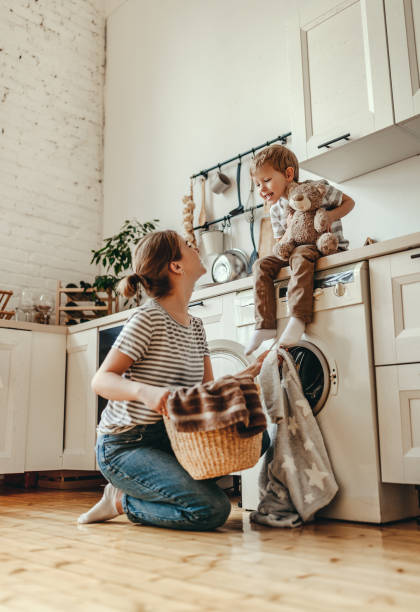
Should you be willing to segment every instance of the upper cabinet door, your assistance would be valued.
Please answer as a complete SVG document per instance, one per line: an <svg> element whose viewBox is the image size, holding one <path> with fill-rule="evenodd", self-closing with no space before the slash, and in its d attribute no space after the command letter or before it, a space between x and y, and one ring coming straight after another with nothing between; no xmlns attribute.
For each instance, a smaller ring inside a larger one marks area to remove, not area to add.
<svg viewBox="0 0 420 612"><path fill-rule="evenodd" d="M31 340L31 333L27 331L21 331L9 329L0 329L0 474L24 472L25 449L30 372Z"/></svg>
<svg viewBox="0 0 420 612"><path fill-rule="evenodd" d="M293 147L300 160L305 160L335 148L345 146L348 140L353 141L393 124L393 112L388 60L383 0L347 0L339 2L335 0L301 0L299 11L292 20L289 32L289 60L291 69L292 119ZM328 147L321 145L340 138Z"/></svg>
<svg viewBox="0 0 420 612"><path fill-rule="evenodd" d="M402 122L420 114L420 0L385 0L386 17L393 95L396 122Z"/></svg>
<svg viewBox="0 0 420 612"><path fill-rule="evenodd" d="M374 351L375 365L416 363L420 362L420 248L373 259L369 262L370 274Z"/></svg>

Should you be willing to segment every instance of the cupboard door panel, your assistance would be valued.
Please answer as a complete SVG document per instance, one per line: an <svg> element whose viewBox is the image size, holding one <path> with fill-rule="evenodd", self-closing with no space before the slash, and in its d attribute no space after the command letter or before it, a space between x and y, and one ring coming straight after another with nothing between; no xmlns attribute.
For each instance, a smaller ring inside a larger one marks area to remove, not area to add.
<svg viewBox="0 0 420 612"><path fill-rule="evenodd" d="M292 21L289 47L292 83L292 130L296 153L303 159L317 156L329 150L321 144L348 134L352 141L392 125L394 120L391 94L383 4L381 0L347 0L343 2L302 3L297 23ZM342 139L328 146L335 149L346 145L347 140ZM299 102L299 97L303 97L303 104Z"/></svg>
<svg viewBox="0 0 420 612"><path fill-rule="evenodd" d="M62 468L65 385L66 359L66 335L40 332L32 332L32 362L28 408L27 442L26 448L25 471L57 470Z"/></svg>
<svg viewBox="0 0 420 612"><path fill-rule="evenodd" d="M378 417L381 457L382 481L387 482L414 484L420 484L420 364L411 364L398 366L385 366L376 368L377 380Z"/></svg>
<svg viewBox="0 0 420 612"><path fill-rule="evenodd" d="M390 63L391 75L393 87L393 96L396 122L402 122L420 114L420 0L385 0L386 21L387 27Z"/></svg>
<svg viewBox="0 0 420 612"><path fill-rule="evenodd" d="M30 332L6 329L0 329L0 473L18 473L24 471L28 403L30 372L31 342L32 337Z"/></svg>
<svg viewBox="0 0 420 612"><path fill-rule="evenodd" d="M420 248L375 259L370 263L373 330L375 364L379 365L399 363L411 363L420 362Z"/></svg>
<svg viewBox="0 0 420 612"><path fill-rule="evenodd" d="M91 388L90 384L97 367L98 354L97 329L93 329L69 335L67 349L67 370L66 393L65 427L63 461L63 469L77 469L94 470L96 466L95 453L97 409L97 398Z"/></svg>

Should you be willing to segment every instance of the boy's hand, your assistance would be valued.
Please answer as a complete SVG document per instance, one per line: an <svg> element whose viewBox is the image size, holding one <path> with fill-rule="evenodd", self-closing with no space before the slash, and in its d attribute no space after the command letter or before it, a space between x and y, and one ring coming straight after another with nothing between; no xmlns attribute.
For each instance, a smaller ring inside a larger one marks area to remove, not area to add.
<svg viewBox="0 0 420 612"><path fill-rule="evenodd" d="M250 376L254 378L259 374L264 360L270 351L268 350L263 353L257 357L256 361L245 369L237 374L238 377L246 376Z"/></svg>

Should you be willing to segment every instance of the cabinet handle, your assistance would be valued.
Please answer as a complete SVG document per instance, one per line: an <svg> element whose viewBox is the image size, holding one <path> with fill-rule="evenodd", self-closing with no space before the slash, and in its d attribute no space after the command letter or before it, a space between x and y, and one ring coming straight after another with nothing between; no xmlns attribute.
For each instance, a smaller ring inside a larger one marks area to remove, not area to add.
<svg viewBox="0 0 420 612"><path fill-rule="evenodd" d="M412 260L413 259L420 258L420 253L416 254L410 256Z"/></svg>
<svg viewBox="0 0 420 612"><path fill-rule="evenodd" d="M193 302L188 305L189 308L196 306L204 306L204 302L202 301L195 301L197 302Z"/></svg>
<svg viewBox="0 0 420 612"><path fill-rule="evenodd" d="M316 147L319 149L323 147L330 148L329 144L330 145L343 139L347 140L347 142L350 138L350 133L348 133L346 134L341 136L321 144Z"/></svg>

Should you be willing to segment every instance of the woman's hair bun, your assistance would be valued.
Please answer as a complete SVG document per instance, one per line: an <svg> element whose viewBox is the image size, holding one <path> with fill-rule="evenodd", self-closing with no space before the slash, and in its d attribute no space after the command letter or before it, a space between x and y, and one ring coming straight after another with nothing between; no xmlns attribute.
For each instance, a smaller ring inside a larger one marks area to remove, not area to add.
<svg viewBox="0 0 420 612"><path fill-rule="evenodd" d="M133 273L123 278L119 283L117 289L118 293L119 293L125 297L130 298L135 296L137 292L138 285L140 281L140 277L135 273Z"/></svg>

